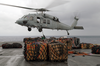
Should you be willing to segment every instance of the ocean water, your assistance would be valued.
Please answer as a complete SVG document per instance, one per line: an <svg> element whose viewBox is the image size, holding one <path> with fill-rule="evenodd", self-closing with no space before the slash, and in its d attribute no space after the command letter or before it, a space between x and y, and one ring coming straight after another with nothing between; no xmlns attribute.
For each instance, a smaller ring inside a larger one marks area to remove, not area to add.
<svg viewBox="0 0 100 66"><path fill-rule="evenodd" d="M80 42L83 43L81 42L87 43L100 44L100 36L67 36L70 37L75 37L80 38Z"/></svg>
<svg viewBox="0 0 100 66"><path fill-rule="evenodd" d="M15 42L19 41L17 42L21 41L22 43L23 39L23 38L27 38L32 37L30 38L38 37L42 37L40 36L0 36L0 42ZM83 43L81 42L87 43L100 44L100 36L68 36L68 38L75 37L80 38L80 42ZM54 36L54 37L58 38L62 36ZM48 38L53 36L47 36L46 36Z"/></svg>

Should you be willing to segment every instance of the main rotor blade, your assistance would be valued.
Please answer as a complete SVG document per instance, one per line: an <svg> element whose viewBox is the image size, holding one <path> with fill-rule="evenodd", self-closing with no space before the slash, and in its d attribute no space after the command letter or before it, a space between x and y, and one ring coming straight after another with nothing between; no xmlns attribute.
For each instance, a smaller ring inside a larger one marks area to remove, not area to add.
<svg viewBox="0 0 100 66"><path fill-rule="evenodd" d="M69 2L70 1L62 0L55 0L47 6L46 9L52 8L58 6Z"/></svg>
<svg viewBox="0 0 100 66"><path fill-rule="evenodd" d="M32 8L19 6L7 4L0 3L0 5L3 5L8 6L21 8L26 9L33 10L37 10L33 8Z"/></svg>

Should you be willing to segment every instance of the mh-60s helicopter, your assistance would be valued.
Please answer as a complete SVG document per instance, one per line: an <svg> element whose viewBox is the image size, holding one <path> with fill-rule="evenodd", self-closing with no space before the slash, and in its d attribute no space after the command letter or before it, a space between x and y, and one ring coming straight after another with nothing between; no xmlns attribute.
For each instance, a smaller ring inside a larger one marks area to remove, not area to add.
<svg viewBox="0 0 100 66"><path fill-rule="evenodd" d="M68 30L77 29L83 29L83 27L81 26L75 26L77 25L77 21L79 20L75 15L74 20L74 21L72 25L70 26L60 22L59 20L60 19L56 17L48 14L44 13L46 11L50 11L44 8L37 9L25 7L12 5L0 3L0 5L4 5L9 6L21 8L32 10L36 10L37 14L36 12L36 14L31 14L25 15L21 18L16 21L15 23L19 24L19 25L28 27L28 31L31 31L32 26L33 28L37 28L39 32L43 32L42 31L43 28L48 29L64 30L66 30L68 35L69 35L69 34ZM40 13L37 12L42 12Z"/></svg>

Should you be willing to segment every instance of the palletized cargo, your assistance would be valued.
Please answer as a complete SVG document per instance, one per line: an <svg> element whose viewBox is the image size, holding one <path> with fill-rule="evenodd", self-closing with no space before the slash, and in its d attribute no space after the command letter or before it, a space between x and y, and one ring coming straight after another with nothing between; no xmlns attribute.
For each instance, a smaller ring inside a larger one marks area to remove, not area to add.
<svg viewBox="0 0 100 66"><path fill-rule="evenodd" d="M25 59L28 61L32 61L36 60L41 61L42 60L43 61L47 60L47 44L42 42L42 43L37 42L37 44L35 41L35 43L31 41L32 42L28 41L24 44L26 45L25 48L25 52L24 56L25 54Z"/></svg>
<svg viewBox="0 0 100 66"><path fill-rule="evenodd" d="M93 46L93 44L90 44L89 48L90 50Z"/></svg>
<svg viewBox="0 0 100 66"><path fill-rule="evenodd" d="M91 49L93 45L94 44L88 43L81 43L80 45L82 49Z"/></svg>
<svg viewBox="0 0 100 66"><path fill-rule="evenodd" d="M13 43L12 46L14 48L22 48L22 45L19 43Z"/></svg>
<svg viewBox="0 0 100 66"><path fill-rule="evenodd" d="M35 42L41 41L41 38L39 37L35 38L25 38L24 37L23 42L28 41L37 41Z"/></svg>
<svg viewBox="0 0 100 66"><path fill-rule="evenodd" d="M56 41L63 43L67 45L68 50L72 50L72 40L69 38L60 38Z"/></svg>
<svg viewBox="0 0 100 66"><path fill-rule="evenodd" d="M11 44L5 43L6 44L2 44L2 48L22 48L22 45L19 43L15 43Z"/></svg>
<svg viewBox="0 0 100 66"><path fill-rule="evenodd" d="M91 50L92 50L92 53L96 54L100 54L100 46L98 45L94 45Z"/></svg>
<svg viewBox="0 0 100 66"><path fill-rule="evenodd" d="M32 61L31 60L33 61L36 60L41 61L39 60L43 60L58 61L67 61L68 57L68 49L70 49L71 51L72 47L72 40L71 42L70 38L66 38L60 39L62 38L58 39L57 38L51 39L45 39L46 44L45 42L44 44L44 40L38 39L40 40L33 38L28 38L30 39L27 38L25 39L24 40L25 44L24 49L25 47L24 52L25 59L28 61Z"/></svg>
<svg viewBox="0 0 100 66"><path fill-rule="evenodd" d="M71 38L72 42L72 48L75 49L80 49L80 39L76 37L72 37L74 38Z"/></svg>
<svg viewBox="0 0 100 66"><path fill-rule="evenodd" d="M80 43L81 49L86 49L87 48L85 43L81 43L81 45Z"/></svg>
<svg viewBox="0 0 100 66"><path fill-rule="evenodd" d="M12 45L7 43L3 44L2 43L2 48L12 48Z"/></svg>
<svg viewBox="0 0 100 66"><path fill-rule="evenodd" d="M67 41L67 44L68 50L72 50L72 40L70 39L65 40Z"/></svg>
<svg viewBox="0 0 100 66"><path fill-rule="evenodd" d="M58 42L59 43L52 43L48 44L49 54L48 52L49 56L49 60L52 61L66 61L68 58L68 49L66 44Z"/></svg>

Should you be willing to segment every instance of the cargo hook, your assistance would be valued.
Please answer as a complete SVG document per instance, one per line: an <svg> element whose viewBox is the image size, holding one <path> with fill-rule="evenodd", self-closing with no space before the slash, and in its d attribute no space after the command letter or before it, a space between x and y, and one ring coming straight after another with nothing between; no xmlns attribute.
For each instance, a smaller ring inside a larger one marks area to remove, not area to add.
<svg viewBox="0 0 100 66"><path fill-rule="evenodd" d="M45 38L45 36L42 29L42 33L44 40Z"/></svg>
<svg viewBox="0 0 100 66"><path fill-rule="evenodd" d="M69 35L69 33L67 29L66 32L67 30L67 35Z"/></svg>

